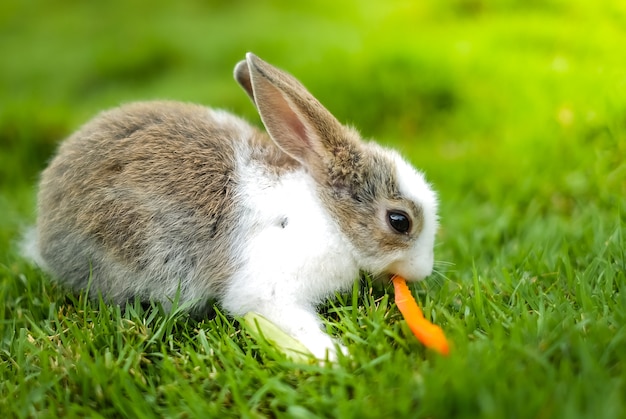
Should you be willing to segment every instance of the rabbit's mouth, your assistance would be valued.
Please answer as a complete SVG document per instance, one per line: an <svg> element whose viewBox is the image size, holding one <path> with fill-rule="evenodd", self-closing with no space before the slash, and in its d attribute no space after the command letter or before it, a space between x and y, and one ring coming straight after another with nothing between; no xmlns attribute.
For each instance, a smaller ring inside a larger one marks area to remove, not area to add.
<svg viewBox="0 0 626 419"><path fill-rule="evenodd" d="M422 280L425 278L412 278L414 279L407 278L401 274L397 273L393 271L386 271L374 276L374 280L385 284L389 284L393 283L394 278L399 277L408 282L417 282Z"/></svg>
<svg viewBox="0 0 626 419"><path fill-rule="evenodd" d="M401 262L393 265L390 268L386 270L384 274L390 282L394 276L398 276L406 279L407 282L413 282L422 281L432 273L433 268L432 264L425 266L425 264L406 264Z"/></svg>

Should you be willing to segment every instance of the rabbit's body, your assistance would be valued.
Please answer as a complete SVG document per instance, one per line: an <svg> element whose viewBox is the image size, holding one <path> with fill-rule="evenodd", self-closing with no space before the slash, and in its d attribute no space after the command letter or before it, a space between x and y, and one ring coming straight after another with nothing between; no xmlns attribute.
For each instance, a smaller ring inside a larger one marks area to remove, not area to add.
<svg viewBox="0 0 626 419"><path fill-rule="evenodd" d="M432 266L432 247L436 225L436 197L421 176L395 153L361 140L356 132L340 125L296 80L250 55L236 67L236 77L257 105L269 136L231 114L194 105L171 102L135 103L102 113L62 144L55 158L41 176L36 244L43 265L60 281L76 289L86 288L91 277L91 288L120 304L136 296L168 303L179 291L182 302L193 302L192 309L202 312L210 299L216 299L231 314L242 315L249 311L261 313L304 344L318 357L334 353L333 341L321 330L314 306L333 292L349 287L361 270L382 273L397 273L416 280L430 273Z"/></svg>
<svg viewBox="0 0 626 419"><path fill-rule="evenodd" d="M57 156L43 173L40 188L38 230L41 256L54 275L76 288L86 287L89 278L85 273L85 261L89 261L95 280L91 286L119 303L136 296L166 300L175 295L179 286L182 300L197 300L198 305L207 304L206 296L217 296L233 273L241 251L230 238L238 232L245 209L234 205L234 195L247 180L238 166L244 164L243 159L264 158L258 149L265 135L232 115L198 106L172 102L147 102L132 104L101 114L61 145ZM262 146L268 156L283 154L268 138ZM178 278L166 282L163 278Z"/></svg>

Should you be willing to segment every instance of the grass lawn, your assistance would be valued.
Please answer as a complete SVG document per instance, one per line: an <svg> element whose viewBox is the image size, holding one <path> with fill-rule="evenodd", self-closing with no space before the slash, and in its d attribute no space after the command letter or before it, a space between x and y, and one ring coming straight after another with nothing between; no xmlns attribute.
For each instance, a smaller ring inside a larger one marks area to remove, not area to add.
<svg viewBox="0 0 626 419"><path fill-rule="evenodd" d="M0 411L3 417L354 417L617 418L626 416L626 15L624 1L506 0L293 2L285 1L132 2L34 2L0 3L0 271ZM327 329L346 344L352 355L333 366L295 364L249 338L236 320L218 314L212 319L191 319L180 308L167 313L157 306L130 305L124 309L63 290L20 256L16 244L23 229L34 221L36 179L60 141L99 110L128 101L161 98L191 101L225 108L260 123L247 97L231 78L232 67L248 50L297 76L340 120L357 126L363 134L399 150L424 171L440 195L441 225L436 250L437 274L411 288L427 316L443 328L454 347L447 359L423 348L410 333L393 302L393 287L362 278L350 293L340 295L321 308Z"/></svg>

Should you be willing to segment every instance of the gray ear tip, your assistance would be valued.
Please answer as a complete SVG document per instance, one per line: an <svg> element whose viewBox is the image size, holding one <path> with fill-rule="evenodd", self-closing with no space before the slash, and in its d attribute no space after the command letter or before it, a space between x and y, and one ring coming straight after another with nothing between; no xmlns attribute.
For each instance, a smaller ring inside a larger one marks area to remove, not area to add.
<svg viewBox="0 0 626 419"><path fill-rule="evenodd" d="M243 60L237 63L234 68L234 72L235 78L238 78L238 76L247 70L248 65L247 61Z"/></svg>
<svg viewBox="0 0 626 419"><path fill-rule="evenodd" d="M250 72L250 68L251 66L247 60L242 60L235 65L234 72L234 77L237 82L243 87L246 92L252 99L254 102L254 94Z"/></svg>
<svg viewBox="0 0 626 419"><path fill-rule="evenodd" d="M235 65L234 72L235 78L239 80L240 75L247 74L249 71L249 67L258 63L261 61L256 55L251 52L247 52L245 55L245 59L240 61Z"/></svg>

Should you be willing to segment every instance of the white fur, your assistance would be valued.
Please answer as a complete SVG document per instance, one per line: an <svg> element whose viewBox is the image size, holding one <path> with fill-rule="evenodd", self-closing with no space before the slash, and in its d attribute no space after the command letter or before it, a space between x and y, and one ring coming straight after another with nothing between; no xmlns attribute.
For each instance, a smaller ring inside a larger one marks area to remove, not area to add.
<svg viewBox="0 0 626 419"><path fill-rule="evenodd" d="M404 277L409 280L418 280L424 278L432 273L434 261L434 255L433 251L436 232L438 227L437 209L438 205L437 196L425 179L423 174L416 170L395 152L391 152L395 162L400 193L422 207L423 221L422 231L416 241L406 254L398 262L393 265L393 272Z"/></svg>
<svg viewBox="0 0 626 419"><path fill-rule="evenodd" d="M251 136L254 129L247 121L225 110L221 109L206 108L207 111L215 126L226 127L230 128L229 132L237 133L243 142L244 141Z"/></svg>
<svg viewBox="0 0 626 419"><path fill-rule="evenodd" d="M241 268L230 283L222 303L231 313L241 315L249 311L258 312L275 323L288 334L299 340L312 351L315 356L324 359L327 352L330 357L334 357L334 344L328 335L321 331L321 324L315 309L317 304L335 290L348 288L358 274L359 268L342 234L323 208L315 192L315 183L303 168L278 179L268 179L262 168L241 165L240 177L248 181L243 185L240 199L246 209L247 220L242 220L247 229L240 234L246 238L241 257Z"/></svg>
<svg viewBox="0 0 626 419"><path fill-rule="evenodd" d="M38 236L36 228L34 226L28 228L25 230L19 243L20 252L24 257L33 262L42 269L46 269L46 265L43 259L40 254L38 246Z"/></svg>

